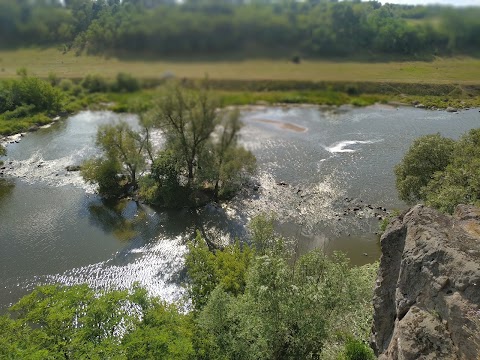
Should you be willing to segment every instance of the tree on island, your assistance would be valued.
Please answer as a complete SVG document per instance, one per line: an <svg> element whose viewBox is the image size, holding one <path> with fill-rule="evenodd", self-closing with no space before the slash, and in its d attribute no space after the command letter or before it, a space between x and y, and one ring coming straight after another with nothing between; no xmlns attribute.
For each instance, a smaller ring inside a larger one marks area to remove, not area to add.
<svg viewBox="0 0 480 360"><path fill-rule="evenodd" d="M135 132L125 123L101 126L97 134L97 144L103 151L103 156L86 161L82 168L83 177L87 181L98 184L100 195L108 197L117 197L138 189L138 195L148 203L169 207L188 206L196 206L211 200L216 201L233 196L244 181L246 176L254 172L256 161L254 155L238 144L238 135L241 125L238 111L230 111L218 110L218 103L206 90L198 91L187 91L177 86L170 89L158 104L154 110L141 116L142 132ZM167 139L163 149L155 153L151 143L151 131L154 127L161 129ZM151 164L150 170L144 177L138 178L139 172L146 169L147 158Z"/></svg>
<svg viewBox="0 0 480 360"><path fill-rule="evenodd" d="M99 193L103 196L118 196L126 192L121 189L131 190L138 189L138 184L137 180L138 172L144 169L146 164L145 155L147 138L135 131L126 122L121 122L115 125L104 125L99 127L96 139L96 144L103 151L103 155L97 158L91 159L85 162L82 167L82 175L86 181L98 184L99 188Z"/></svg>

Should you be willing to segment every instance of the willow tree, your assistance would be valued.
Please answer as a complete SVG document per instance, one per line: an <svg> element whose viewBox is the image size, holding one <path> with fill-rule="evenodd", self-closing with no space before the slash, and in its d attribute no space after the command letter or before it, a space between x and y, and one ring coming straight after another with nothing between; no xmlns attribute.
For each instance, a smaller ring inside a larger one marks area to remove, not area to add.
<svg viewBox="0 0 480 360"><path fill-rule="evenodd" d="M213 198L217 201L220 197L232 195L241 183L245 174L251 174L255 169L255 157L238 143L239 132L242 126L238 111L230 111L218 110L218 102L208 91L188 92L177 87L171 89L159 103L157 112L156 125L163 130L167 138L165 150L175 155L168 158L177 162L175 168L186 180L187 189L213 190Z"/></svg>
<svg viewBox="0 0 480 360"><path fill-rule="evenodd" d="M216 113L217 103L209 97L208 93L204 91L193 94L188 94L180 89L178 86L170 90L159 102L158 110L157 125L165 132L167 139L167 148L173 149L177 153L186 170L189 188L193 183L199 164L199 158L207 142L210 138L218 122Z"/></svg>
<svg viewBox="0 0 480 360"><path fill-rule="evenodd" d="M137 180L139 172L143 170L146 164L145 157L147 139L139 133L135 131L125 122L121 122L115 125L108 124L99 127L96 138L96 145L102 150L103 154L99 157L86 161L82 166L82 174L85 180L99 185L99 191L102 195L111 196L116 196L121 195L122 189L137 188L138 186Z"/></svg>

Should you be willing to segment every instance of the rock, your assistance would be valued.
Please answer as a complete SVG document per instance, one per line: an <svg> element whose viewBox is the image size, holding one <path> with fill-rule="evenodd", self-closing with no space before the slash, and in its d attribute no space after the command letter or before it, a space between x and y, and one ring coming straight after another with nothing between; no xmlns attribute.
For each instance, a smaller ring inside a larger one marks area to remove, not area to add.
<svg viewBox="0 0 480 360"><path fill-rule="evenodd" d="M381 238L382 256L373 300L374 310L374 322L372 330L372 345L380 359L476 359L480 351L480 326L469 319L471 311L477 310L480 303L480 209L472 206L459 205L452 217L421 205L417 205L391 222ZM477 341L473 341L467 327L477 335Z"/></svg>
<svg viewBox="0 0 480 360"><path fill-rule="evenodd" d="M34 132L38 130L39 128L38 126L34 125L35 126L31 126L28 130L28 132Z"/></svg>
<svg viewBox="0 0 480 360"><path fill-rule="evenodd" d="M412 105L416 106L420 103L418 102L420 101L416 100L412 102Z"/></svg>
<svg viewBox="0 0 480 360"><path fill-rule="evenodd" d="M418 104L414 106L416 107L415 108L425 109L423 108L427 107L423 104Z"/></svg>
<svg viewBox="0 0 480 360"><path fill-rule="evenodd" d="M448 112L452 112L450 113L456 112L459 110L453 107L447 107L446 110Z"/></svg>
<svg viewBox="0 0 480 360"><path fill-rule="evenodd" d="M81 170L81 166L77 165L70 165L66 167L66 171L71 172L79 171Z"/></svg>
<svg viewBox="0 0 480 360"><path fill-rule="evenodd" d="M278 182L277 185L280 186L288 186L288 184L284 182Z"/></svg>

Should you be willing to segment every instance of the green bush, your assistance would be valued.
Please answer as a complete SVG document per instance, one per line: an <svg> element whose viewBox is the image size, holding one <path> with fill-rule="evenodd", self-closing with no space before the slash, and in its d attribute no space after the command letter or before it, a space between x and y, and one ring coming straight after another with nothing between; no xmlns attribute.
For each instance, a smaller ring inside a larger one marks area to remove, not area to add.
<svg viewBox="0 0 480 360"><path fill-rule="evenodd" d="M140 84L138 80L138 79L129 74L125 73L123 73L122 72L117 74L115 87L115 91L120 92L134 92L139 90L140 88Z"/></svg>
<svg viewBox="0 0 480 360"><path fill-rule="evenodd" d="M96 74L89 74L82 80L81 85L86 91L90 93L101 92L107 92L109 89L109 85L107 80L100 75Z"/></svg>
<svg viewBox="0 0 480 360"><path fill-rule="evenodd" d="M478 175L480 171L480 129L473 129L456 141L449 139L443 138L438 134L425 136L417 139L407 153L402 161L394 170L397 177L397 187L401 199L411 202L421 200L428 205L448 213L452 213L458 204L465 204L480 205L480 179Z"/></svg>
<svg viewBox="0 0 480 360"><path fill-rule="evenodd" d="M3 116L6 120L22 118L26 117L34 113L35 111L35 105L30 104L32 105L22 105L11 111L6 111L3 115Z"/></svg>
<svg viewBox="0 0 480 360"><path fill-rule="evenodd" d="M354 339L349 339L345 345L345 360L371 360L375 359L373 351L370 347L361 341Z"/></svg>
<svg viewBox="0 0 480 360"><path fill-rule="evenodd" d="M58 85L61 90L67 92L71 91L74 85L72 81L69 79L62 79L59 83Z"/></svg>
<svg viewBox="0 0 480 360"><path fill-rule="evenodd" d="M51 84L39 78L24 76L21 79L17 80L4 81L0 86L0 112L14 111L21 106L34 106L36 112L41 112L46 111L53 112L57 111L61 108L61 104L63 97L62 93L57 89L51 86ZM19 111L25 111L25 109Z"/></svg>

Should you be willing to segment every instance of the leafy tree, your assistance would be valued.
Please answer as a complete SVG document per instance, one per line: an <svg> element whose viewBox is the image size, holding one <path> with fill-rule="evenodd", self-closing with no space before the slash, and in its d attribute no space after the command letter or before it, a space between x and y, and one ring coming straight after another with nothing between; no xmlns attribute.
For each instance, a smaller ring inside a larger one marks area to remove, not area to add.
<svg viewBox="0 0 480 360"><path fill-rule="evenodd" d="M184 92L178 87L174 87L161 101L158 108L158 126L165 131L167 138L167 147L179 153L180 155L180 160L187 172L188 186L192 186L200 162L198 158L205 146L217 124L217 118L215 113L216 105L205 91L191 95Z"/></svg>
<svg viewBox="0 0 480 360"><path fill-rule="evenodd" d="M174 305L166 305L157 299L148 297L145 290L135 287L130 291L94 291L85 285L68 287L50 285L39 287L23 298L9 310L9 314L0 317L0 358L57 359L63 358L80 359L86 358L101 359L109 358L122 359L189 359L193 356L192 333L192 323L189 316L180 314Z"/></svg>
<svg viewBox="0 0 480 360"><path fill-rule="evenodd" d="M400 164L395 169L397 180L397 188L402 199L409 201L423 200L427 205L437 208L442 211L452 213L456 205L461 203L479 205L480 201L480 183L479 179L480 169L480 129L473 129L456 141L443 138L438 134L421 137L415 141Z"/></svg>
<svg viewBox="0 0 480 360"><path fill-rule="evenodd" d="M425 198L427 204L446 212L452 213L457 204L467 204L480 205L480 129L473 129L463 136L456 142L451 161L443 171L436 173L434 177L425 190L426 195Z"/></svg>
<svg viewBox="0 0 480 360"><path fill-rule="evenodd" d="M120 183L118 177L121 172L121 166L118 161L110 159L97 158L95 159L90 159L84 162L81 167L81 174L85 181L99 185L98 186L98 191L100 195L107 197L117 197L123 194L123 188Z"/></svg>
<svg viewBox="0 0 480 360"><path fill-rule="evenodd" d="M138 173L143 170L146 164L144 154L146 146L146 138L135 132L126 122L121 122L115 125L104 125L99 127L97 134L96 143L103 152L102 156L98 158L86 161L82 166L82 174L85 180L99 185L99 191L102 195L117 196L121 193L121 187L126 189L131 188L135 189L138 187L137 178Z"/></svg>
<svg viewBox="0 0 480 360"><path fill-rule="evenodd" d="M82 80L81 85L82 87L90 93L101 92L105 92L108 90L109 86L107 80L100 75L94 74L89 74Z"/></svg>
<svg viewBox="0 0 480 360"><path fill-rule="evenodd" d="M3 82L0 86L0 113L9 112L13 112L20 107L28 107L29 113L50 112L56 112L61 109L62 93L48 82L35 77L28 76L26 70L22 70L20 79Z"/></svg>
<svg viewBox="0 0 480 360"><path fill-rule="evenodd" d="M206 161L202 161L201 177L214 184L214 197L217 201L221 195L227 197L231 193L235 193L242 181L242 175L247 174L251 174L255 169L256 158L248 151L237 145L238 133L242 125L239 119L239 113L236 111L225 114L221 119L219 125L221 129L216 141L211 141L205 155Z"/></svg>
<svg viewBox="0 0 480 360"><path fill-rule="evenodd" d="M193 333L193 325L190 316L181 315L175 306L171 305L166 305L156 301L144 311L143 317L134 330L126 335L122 340L122 346L125 350L126 359L145 359L186 360L194 358L194 350L192 341Z"/></svg>
<svg viewBox="0 0 480 360"><path fill-rule="evenodd" d="M187 284L190 298L195 310L201 310L207 302L211 292L218 286L222 287L223 291L236 295L243 293L245 285L246 272L254 254L248 246L241 247L239 243L232 244L221 250L211 251L204 240L198 232L195 241L189 244L189 251L186 257L186 263L188 278Z"/></svg>
<svg viewBox="0 0 480 360"><path fill-rule="evenodd" d="M454 141L444 137L438 134L423 136L415 140L401 162L395 168L396 184L400 199L410 203L425 199L424 190L436 172L443 171L450 162L453 153L454 145Z"/></svg>
<svg viewBox="0 0 480 360"><path fill-rule="evenodd" d="M364 341L368 339L373 311L370 302L376 265L353 269L344 256L337 254L330 259L320 251L313 251L301 257L297 262L293 263L285 246L283 253L279 244L284 243L284 239L276 238L266 216L251 226L257 230L253 233L264 246L262 253L253 253L251 248L246 245L232 249L211 251L198 235L196 244L191 248L186 261L189 293L196 311L196 330L195 345L198 359L296 359L319 358L321 354L339 355L348 339L355 337ZM231 277L223 274L237 274L233 283L244 285L232 289L227 281ZM224 268L221 258L226 255L230 265ZM242 251L251 254L242 259ZM268 227L262 232L262 224ZM267 250L270 243L274 248Z"/></svg>

